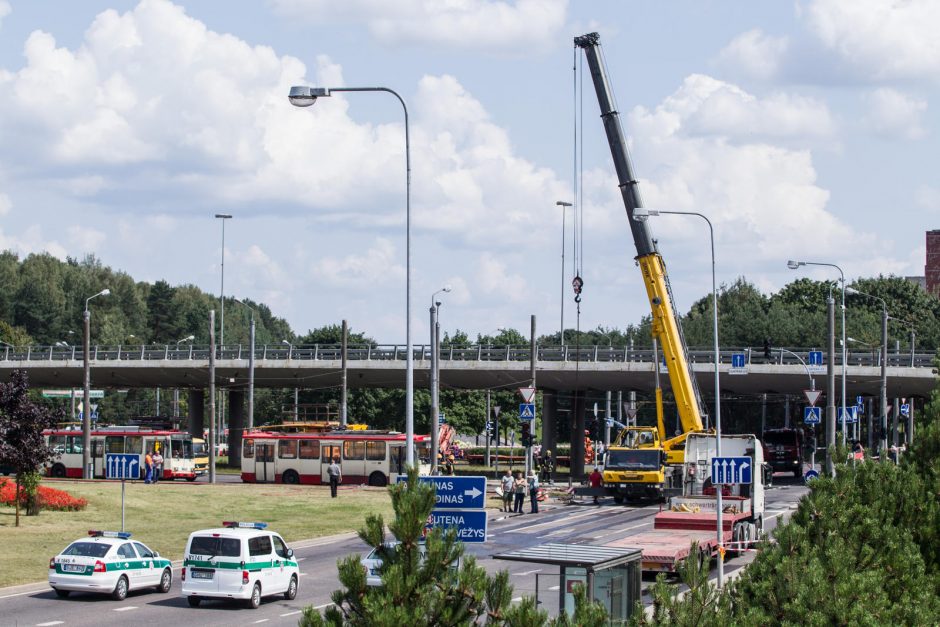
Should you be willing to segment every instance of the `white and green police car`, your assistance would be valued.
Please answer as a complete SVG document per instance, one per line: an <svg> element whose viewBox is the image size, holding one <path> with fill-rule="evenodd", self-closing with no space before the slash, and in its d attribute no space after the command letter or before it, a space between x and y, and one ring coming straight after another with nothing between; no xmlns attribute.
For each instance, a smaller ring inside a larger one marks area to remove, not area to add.
<svg viewBox="0 0 940 627"><path fill-rule="evenodd" d="M182 592L191 607L197 607L203 599L237 599L246 601L248 607L257 609L263 596L281 594L290 601L296 597L299 578L299 569L293 553L279 534L266 530L266 523L224 522L222 528L201 530L191 534L186 545L182 574Z"/></svg>
<svg viewBox="0 0 940 627"><path fill-rule="evenodd" d="M50 559L48 581L59 597L67 597L73 591L80 591L111 594L115 600L125 600L129 590L148 588L164 593L169 592L172 582L171 562L139 542L130 540L131 533L91 530L88 537L74 541L60 554Z"/></svg>

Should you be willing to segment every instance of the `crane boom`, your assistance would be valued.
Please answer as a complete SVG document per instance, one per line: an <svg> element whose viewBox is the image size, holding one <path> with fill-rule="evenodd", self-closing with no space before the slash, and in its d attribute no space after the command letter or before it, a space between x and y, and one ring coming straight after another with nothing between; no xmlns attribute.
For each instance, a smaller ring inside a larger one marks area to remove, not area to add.
<svg viewBox="0 0 940 627"><path fill-rule="evenodd" d="M634 210L643 206L624 137L619 115L614 106L613 96L602 60L598 33L590 33L574 39L574 43L583 50L591 73L600 108L601 114L637 253L636 259L641 271L651 307L653 335L659 340L684 433L703 430L701 400L695 380L691 372L685 343L675 310L664 261L658 251L647 222L634 220Z"/></svg>

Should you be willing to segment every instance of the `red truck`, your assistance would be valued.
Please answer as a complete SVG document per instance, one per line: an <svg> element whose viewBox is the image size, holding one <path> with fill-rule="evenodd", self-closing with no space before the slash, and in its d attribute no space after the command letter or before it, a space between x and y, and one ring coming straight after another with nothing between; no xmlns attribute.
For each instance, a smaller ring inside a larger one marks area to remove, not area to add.
<svg viewBox="0 0 940 627"><path fill-rule="evenodd" d="M716 440L713 434L693 433L688 436L682 473L682 495L671 497L668 509L655 515L653 531L633 535L610 543L610 546L641 548L643 570L655 572L675 572L683 561L689 556L693 542L697 542L699 551L711 556L717 555L719 548L717 525L716 488L711 482L711 465L716 453ZM764 498L764 480L771 469L764 463L762 443L753 435L736 435L721 436L722 457L749 458L751 483L722 484L722 544L732 554L755 544L763 530Z"/></svg>

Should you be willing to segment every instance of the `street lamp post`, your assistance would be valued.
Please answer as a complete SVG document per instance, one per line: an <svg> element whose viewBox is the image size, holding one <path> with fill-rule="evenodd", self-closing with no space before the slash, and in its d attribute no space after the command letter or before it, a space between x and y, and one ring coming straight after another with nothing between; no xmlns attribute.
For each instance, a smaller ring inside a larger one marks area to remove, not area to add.
<svg viewBox="0 0 940 627"><path fill-rule="evenodd" d="M713 324L714 378L716 446L716 457L721 457L721 415L720 392L720 354L718 330L718 309L713 224L704 214L693 212L655 210L637 207L633 211L633 220L643 221L649 216L664 214L675 215L696 216L701 218L708 224L710 239L712 270ZM723 511L721 486L717 486L716 495L717 538L719 549L717 585L720 589L723 584Z"/></svg>
<svg viewBox="0 0 940 627"><path fill-rule="evenodd" d="M841 403L842 411L842 444L846 447L846 387L847 363L845 317L845 300L846 288L843 270L838 265L829 263L799 261L789 260L787 264L789 269L796 269L800 267L809 265L831 267L839 271L841 284L841 317L842 351Z"/></svg>
<svg viewBox="0 0 940 627"><path fill-rule="evenodd" d="M563 348L565 346L564 329L564 323L565 281L564 277L565 261L565 247L566 225L566 209L572 206L572 203L557 200L556 205L562 207L562 241L561 264L561 296L560 301L561 305L560 310L561 317L560 324L560 343Z"/></svg>
<svg viewBox="0 0 940 627"><path fill-rule="evenodd" d="M220 312L219 343L220 349L224 354L224 270L225 248L225 221L232 218L232 214L215 214L215 218L220 219L222 226L221 272L220 301ZM215 441L211 444L218 447L220 435L224 428L224 404L223 390L219 388L218 420L215 432ZM212 420L216 420L216 416L212 415Z"/></svg>
<svg viewBox="0 0 940 627"><path fill-rule="evenodd" d="M413 377L413 351L411 331L412 327L411 312L411 222L410 199L411 178L409 124L407 107L401 96L393 90L385 87L353 87L331 88L300 86L295 86L290 89L289 100L294 106L305 107L313 105L318 97L329 97L332 92L386 92L396 97L403 106L405 129L406 175L406 346L407 350L406 363L406 404L405 411L406 433L406 463L414 464L414 429L413 418L414 400Z"/></svg>
<svg viewBox="0 0 940 627"><path fill-rule="evenodd" d="M93 470L90 459L91 439L91 427L90 384L90 320L89 301L99 296L106 296L110 295L110 290L106 288L85 299L85 307L83 313L83 360L84 372L82 426L83 434L82 460L83 466L83 478L88 479L93 478Z"/></svg>
<svg viewBox="0 0 940 627"><path fill-rule="evenodd" d="M439 350L440 340L438 319L441 302L436 300L436 296L441 293L447 293L451 291L451 286L447 285L432 294L430 310L430 342L431 348L430 363L431 413L431 475L436 475L439 470L438 466L439 442Z"/></svg>
<svg viewBox="0 0 940 627"><path fill-rule="evenodd" d="M859 295L878 301L882 307L882 321L881 328L882 340L880 364L880 373L881 377L880 388L880 405L882 437L880 439L880 450L879 457L883 459L887 446L887 404L888 400L887 391L887 376L886 372L888 343L888 323L889 315L887 310L886 301L882 298L848 287L845 291L851 295ZM869 449L872 449L872 434L869 428Z"/></svg>
<svg viewBox="0 0 940 627"><path fill-rule="evenodd" d="M174 388L174 417L179 418L179 387ZM176 342L177 349L181 343L186 342L190 342L195 339L195 335L190 335L177 341Z"/></svg>
<svg viewBox="0 0 940 627"><path fill-rule="evenodd" d="M247 431L253 429L254 397L254 369L255 347L255 320L254 316L255 312L254 308L242 301L236 298L235 301L249 309L251 313L249 329L250 333L249 377L249 392L248 415L248 422Z"/></svg>

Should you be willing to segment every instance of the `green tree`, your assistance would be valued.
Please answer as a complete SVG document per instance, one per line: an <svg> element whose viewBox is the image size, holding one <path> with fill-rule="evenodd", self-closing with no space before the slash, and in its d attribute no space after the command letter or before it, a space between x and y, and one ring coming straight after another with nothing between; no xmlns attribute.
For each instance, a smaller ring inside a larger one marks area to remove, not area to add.
<svg viewBox="0 0 940 627"><path fill-rule="evenodd" d="M179 326L179 316L176 310L178 305L174 298L175 290L165 280L159 280L152 285L146 298L148 316L147 321L148 335L145 341L149 343L160 344L174 343L179 339L184 336Z"/></svg>
<svg viewBox="0 0 940 627"><path fill-rule="evenodd" d="M27 505L27 515L37 515L39 511L36 496L39 481L38 468L53 458L53 450L46 444L42 435L43 430L54 428L61 414L31 400L27 374L22 371L14 371L10 382L0 384L0 465L10 466L16 473L16 496L20 495L23 488ZM19 498L16 498L16 526L19 526Z"/></svg>

